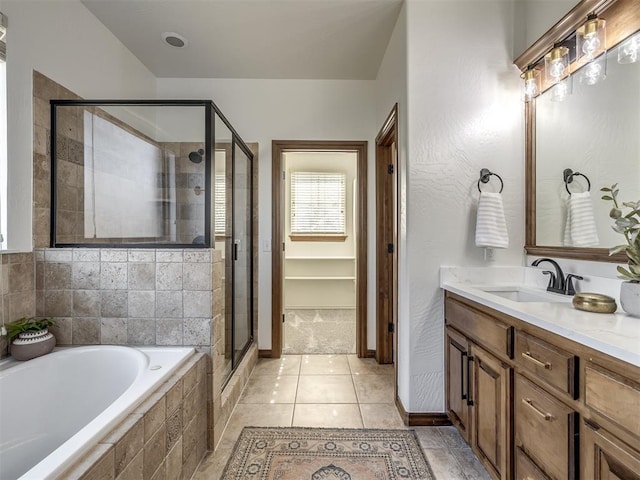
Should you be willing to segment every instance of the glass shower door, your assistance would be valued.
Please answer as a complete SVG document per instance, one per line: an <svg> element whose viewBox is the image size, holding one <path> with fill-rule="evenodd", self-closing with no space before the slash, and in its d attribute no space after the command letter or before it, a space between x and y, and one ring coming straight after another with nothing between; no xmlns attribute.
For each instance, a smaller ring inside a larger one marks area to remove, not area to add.
<svg viewBox="0 0 640 480"><path fill-rule="evenodd" d="M237 143L234 147L233 180L233 260L234 310L233 341L234 347L234 369L244 350L248 345L252 335L251 329L252 299L251 279L252 263L252 233L251 229L252 215L251 204L252 200L251 189L251 160Z"/></svg>

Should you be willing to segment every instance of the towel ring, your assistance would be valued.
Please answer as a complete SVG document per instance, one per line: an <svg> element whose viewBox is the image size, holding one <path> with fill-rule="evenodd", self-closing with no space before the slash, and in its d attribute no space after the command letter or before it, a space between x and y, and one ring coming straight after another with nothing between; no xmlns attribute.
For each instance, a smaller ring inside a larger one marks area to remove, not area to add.
<svg viewBox="0 0 640 480"><path fill-rule="evenodd" d="M582 176L587 182L588 186L587 191L590 191L591 187L589 178L585 175L579 172L574 172L568 168L563 171L563 177L565 185L566 190L570 196L571 192L568 187L569 184L572 183L574 176Z"/></svg>
<svg viewBox="0 0 640 480"><path fill-rule="evenodd" d="M497 174L492 172L488 169L487 168L483 168L480 172L480 177L477 183L478 189L481 193L482 191L480 185L481 182L485 184L489 182L490 178L492 175L497 177L500 181L501 185L499 193L502 193L504 185L504 183L501 177Z"/></svg>

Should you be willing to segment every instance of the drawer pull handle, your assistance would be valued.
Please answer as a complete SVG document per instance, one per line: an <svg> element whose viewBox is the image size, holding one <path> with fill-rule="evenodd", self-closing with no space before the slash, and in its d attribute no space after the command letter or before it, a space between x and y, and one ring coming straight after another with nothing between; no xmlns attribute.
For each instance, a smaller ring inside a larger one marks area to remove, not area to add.
<svg viewBox="0 0 640 480"><path fill-rule="evenodd" d="M527 405L536 412L539 416L543 417L545 421L550 421L554 419L553 415L544 412L538 409L533 403L531 399L527 398L523 398L521 402Z"/></svg>
<svg viewBox="0 0 640 480"><path fill-rule="evenodd" d="M544 368L548 370L551 370L552 366L552 364L548 362L543 362L537 359L530 354L530 352L524 352L521 354L523 358L529 360L538 366Z"/></svg>

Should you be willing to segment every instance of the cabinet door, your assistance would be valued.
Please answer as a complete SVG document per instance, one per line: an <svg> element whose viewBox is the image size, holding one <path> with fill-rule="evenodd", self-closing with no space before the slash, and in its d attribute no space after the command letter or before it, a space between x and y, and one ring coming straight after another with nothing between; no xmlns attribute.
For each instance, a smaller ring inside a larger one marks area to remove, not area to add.
<svg viewBox="0 0 640 480"><path fill-rule="evenodd" d="M582 445L583 450L582 461L582 478L597 480L640 480L640 453L635 452L604 430L592 426L585 422L583 426Z"/></svg>
<svg viewBox="0 0 640 480"><path fill-rule="evenodd" d="M446 406L448 415L454 425L456 425L465 441L469 442L468 421L469 411L469 407L467 403L468 395L467 389L469 383L467 377L468 360L467 343L467 339L449 327L447 327L445 341L445 360L446 382Z"/></svg>
<svg viewBox="0 0 640 480"><path fill-rule="evenodd" d="M471 398L473 405L472 413L473 435L471 445L495 478L504 479L510 478L511 460L510 449L511 443L511 399L512 369L492 355L476 345L472 345L470 350L473 364Z"/></svg>

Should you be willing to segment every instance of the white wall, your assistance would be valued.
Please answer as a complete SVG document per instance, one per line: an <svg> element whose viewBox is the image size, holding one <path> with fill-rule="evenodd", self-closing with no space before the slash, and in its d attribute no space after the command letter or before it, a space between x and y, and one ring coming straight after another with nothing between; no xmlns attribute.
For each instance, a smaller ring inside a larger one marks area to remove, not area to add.
<svg viewBox="0 0 640 480"><path fill-rule="evenodd" d="M259 349L271 349L271 251L266 251L265 242L271 241L271 140L369 140L369 196L368 200L369 218L369 259L373 257L375 241L374 217L375 213L374 178L372 164L374 152L372 145L377 128L375 121L375 81L301 80L197 79L158 79L158 97L163 98L198 98L213 99L237 131L246 142L259 142L259 236L261 244L259 258ZM375 271L370 265L368 281L370 287L375 284ZM374 329L375 317L371 315L371 296L369 303L369 330ZM376 345L369 342L368 348L373 349Z"/></svg>
<svg viewBox="0 0 640 480"><path fill-rule="evenodd" d="M518 70L512 63L514 4L510 1L426 2L409 0L407 4L408 58L408 162L406 202L407 256L400 265L410 289L400 299L402 307L401 325L408 321L410 331L399 335L399 351L411 352L407 372L399 378L399 395L408 412L444 412L443 337L443 296L438 284L438 270L441 265L479 266L485 264L483 250L474 246L475 216L478 194L476 184L481 167L486 167L500 175L505 183L503 197L511 247L495 252L494 264L523 264L524 214L523 103L520 98L521 83Z"/></svg>
<svg viewBox="0 0 640 480"><path fill-rule="evenodd" d="M406 193L407 173L407 134L408 130L407 71L407 8L405 3L401 10L376 79L376 128L380 129L394 105L398 104L398 175L400 203L400 211L398 217L398 259L400 265L407 265ZM409 398L409 369L411 353L407 347L397 351L399 396L403 399ZM398 315L400 319L408 319L408 276L404 270L399 272L398 285L399 296ZM397 333L400 345L409 345L410 328L405 320L401 320L398 324ZM375 307L369 310L369 315L375 318L376 287L374 282L369 289L369 303ZM368 344L375 343L375 329L368 329Z"/></svg>
<svg viewBox="0 0 640 480"><path fill-rule="evenodd" d="M8 17L9 27L7 38L8 128L8 249L19 251L32 251L32 158L33 142L32 71L37 70L85 98L153 98L155 94L155 78L137 58L129 51L77 0L48 1L0 0L0 10Z"/></svg>
<svg viewBox="0 0 640 480"><path fill-rule="evenodd" d="M521 54L553 26L578 3L578 0L515 0L516 12L516 21L517 29L515 30L513 56L515 58Z"/></svg>

